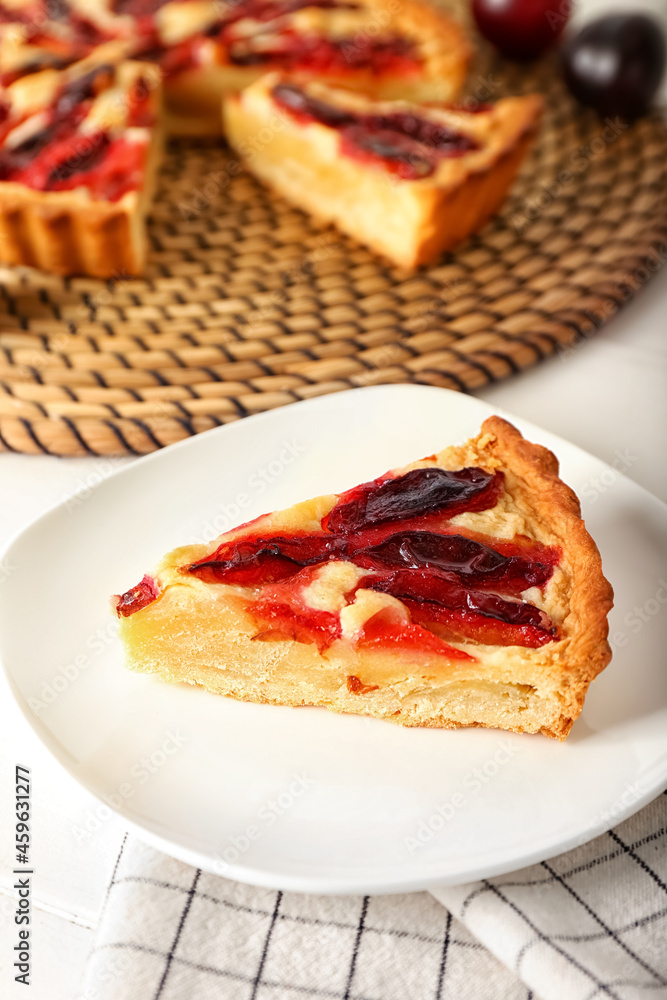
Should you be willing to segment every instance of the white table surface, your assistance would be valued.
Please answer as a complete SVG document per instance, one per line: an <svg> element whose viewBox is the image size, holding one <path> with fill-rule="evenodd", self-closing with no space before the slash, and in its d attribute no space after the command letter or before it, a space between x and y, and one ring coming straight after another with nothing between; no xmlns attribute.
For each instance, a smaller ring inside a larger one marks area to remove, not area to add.
<svg viewBox="0 0 667 1000"><path fill-rule="evenodd" d="M121 819L99 812L99 804L73 782L49 756L15 707L3 678L0 682L0 904L0 995L7 1000L25 996L24 988L14 983L11 965L16 929L13 918L16 903L11 892L14 854L12 821L14 765L18 763L31 767L33 790L32 844L34 925L32 938L34 955L31 1000L93 1000L76 992L124 828ZM622 462L626 474L667 502L667 272L665 268L628 307L592 338L522 374L479 393L482 398L561 435L609 463ZM0 454L0 544L49 506L132 460L114 459L62 459Z"/></svg>

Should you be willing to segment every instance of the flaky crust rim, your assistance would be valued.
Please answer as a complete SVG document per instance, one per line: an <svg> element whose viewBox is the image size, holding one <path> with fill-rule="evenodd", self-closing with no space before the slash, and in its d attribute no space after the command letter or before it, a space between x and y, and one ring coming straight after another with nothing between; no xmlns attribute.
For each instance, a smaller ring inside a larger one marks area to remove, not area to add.
<svg viewBox="0 0 667 1000"><path fill-rule="evenodd" d="M496 457L501 465L509 468L525 487L526 499L539 519L548 522L550 530L562 539L564 556L572 573L569 614L566 623L569 644L567 656L570 678L567 707L570 718L565 715L560 730L552 734L562 740L568 733L574 719L580 714L589 684L610 662L612 653L607 639L609 630L607 616L613 605L613 588L603 575L601 556L581 517L580 503L574 491L560 479L558 458L546 448L526 440L512 424L496 415L484 420L478 440L481 451Z"/></svg>
<svg viewBox="0 0 667 1000"><path fill-rule="evenodd" d="M73 196L75 192L41 192L11 182L0 187L0 230L2 259L11 264L32 266L64 275L82 273L102 278L141 273L143 265L143 238L140 244L133 235L133 217L138 210L138 200L136 196L117 204L84 200ZM60 194L69 196L60 198L52 197Z"/></svg>

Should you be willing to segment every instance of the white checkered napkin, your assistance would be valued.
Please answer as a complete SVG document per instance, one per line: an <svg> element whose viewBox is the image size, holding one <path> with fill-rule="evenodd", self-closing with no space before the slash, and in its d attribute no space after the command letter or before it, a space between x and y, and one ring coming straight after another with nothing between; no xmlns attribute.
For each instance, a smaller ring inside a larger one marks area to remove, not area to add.
<svg viewBox="0 0 667 1000"><path fill-rule="evenodd" d="M667 794L610 833L542 865L478 883L434 890L439 902L426 893L378 897L320 897L253 888L195 870L128 837L118 859L79 1000L318 1000L549 1000L667 1000L667 798Z"/></svg>
<svg viewBox="0 0 667 1000"><path fill-rule="evenodd" d="M84 982L75 1000L309 1000L479 1000L483 995L499 1000L529 1000L531 993L428 893L392 896L311 896L254 888L201 872L167 857L128 836L119 857Z"/></svg>
<svg viewBox="0 0 667 1000"><path fill-rule="evenodd" d="M436 889L432 892L467 929L543 1000L592 1000L599 997L614 1000L665 1000L667 996L667 791L647 807L605 835L552 860L507 875L466 885Z"/></svg>

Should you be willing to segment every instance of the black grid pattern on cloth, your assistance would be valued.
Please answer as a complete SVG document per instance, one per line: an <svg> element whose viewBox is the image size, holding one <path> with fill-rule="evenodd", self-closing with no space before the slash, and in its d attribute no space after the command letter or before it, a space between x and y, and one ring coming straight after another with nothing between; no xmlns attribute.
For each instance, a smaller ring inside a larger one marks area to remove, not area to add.
<svg viewBox="0 0 667 1000"><path fill-rule="evenodd" d="M127 849L134 844L126 838L119 854L105 905L105 913L117 893L136 894L137 906L142 892L158 893L157 909L169 910L173 918L160 943L132 940L129 934L97 943L92 959L123 953L135 961L151 964L151 989L141 993L141 1000L195 1000L216 996L229 1000L389 1000L472 1000L481 996L474 986L481 967L498 980L498 988L506 1000L531 1000L533 994L508 972L441 906L424 893L392 897L314 897L245 887L171 861L184 875L173 881L141 873L146 867L132 860L126 864ZM207 955L193 941L200 926L214 926L225 948L213 944ZM131 990L132 964L126 966L126 976L110 995L121 1000L135 1000ZM239 955L233 946L243 938L252 945Z"/></svg>
<svg viewBox="0 0 667 1000"><path fill-rule="evenodd" d="M485 906L490 897L495 902L494 917L501 922L503 908L520 919L526 934L514 955L513 968L518 976L527 980L526 957L535 949L546 949L577 971L589 987L579 994L585 1000L602 997L618 1000L645 995L654 998L667 998L667 791L640 813L581 848L517 873L473 884L453 906L454 912L479 933L479 925L472 917L475 906ZM627 890L628 885L634 886L632 895L626 891L623 905L611 898L620 886ZM551 913L543 906L535 906L535 892L549 900ZM445 904L452 902L446 889L436 893ZM613 972L623 966L623 976Z"/></svg>
<svg viewBox="0 0 667 1000"><path fill-rule="evenodd" d="M433 890L442 907L426 893L395 896L336 897L310 896L250 887L208 874L172 860L130 839L125 841L117 859L89 972L88 986L95 985L95 964L123 954L127 961L112 993L96 994L103 1000L271 1000L417 1000L524 1000L556 997L560 1000L626 1000L667 998L667 796L666 792L638 814L597 839L556 858L514 873L465 886ZM535 984L546 968L554 981L552 992ZM132 982L142 978L141 993L133 992Z"/></svg>

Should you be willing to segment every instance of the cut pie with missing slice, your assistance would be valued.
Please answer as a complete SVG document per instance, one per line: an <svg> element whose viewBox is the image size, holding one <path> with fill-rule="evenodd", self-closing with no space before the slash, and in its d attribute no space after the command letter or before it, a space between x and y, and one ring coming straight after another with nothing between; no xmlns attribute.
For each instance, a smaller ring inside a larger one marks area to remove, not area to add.
<svg viewBox="0 0 667 1000"><path fill-rule="evenodd" d="M517 173L540 120L542 100L536 95L504 99L469 110L458 106L378 100L318 83L302 83L271 73L225 103L224 128L227 139L251 171L289 201L324 221L332 223L407 270L431 261L479 229L500 206Z"/></svg>
<svg viewBox="0 0 667 1000"><path fill-rule="evenodd" d="M296 706L309 705L374 716L408 726L452 727L485 726L565 738L582 708L587 688L611 657L606 638L613 591L603 576L599 551L586 530L575 493L558 478L558 462L548 450L526 441L512 425L496 417L486 419L477 437L340 494L323 496L262 517L224 534L209 545L188 546L169 553L154 573L114 600L128 667L244 700Z"/></svg>
<svg viewBox="0 0 667 1000"><path fill-rule="evenodd" d="M391 97L400 95L417 100L452 100L463 85L471 50L463 29L441 9L421 0L182 0L105 0L104 4L120 35L135 38L135 55L159 64L164 78L168 131L182 135L220 134L220 107L223 96L237 92L271 70L281 70L300 80L318 79L378 96Z"/></svg>
<svg viewBox="0 0 667 1000"><path fill-rule="evenodd" d="M13 0L13 10L4 12L0 2L0 84L50 64L59 69L90 53L94 46L113 38L130 41L134 57L158 64L164 81L167 131L180 135L219 135L221 130L220 106L223 96L236 92L271 70L282 70L301 80L317 79L382 97L402 96L416 100L452 100L463 84L472 49L460 24L426 0L94 0Z"/></svg>

